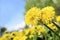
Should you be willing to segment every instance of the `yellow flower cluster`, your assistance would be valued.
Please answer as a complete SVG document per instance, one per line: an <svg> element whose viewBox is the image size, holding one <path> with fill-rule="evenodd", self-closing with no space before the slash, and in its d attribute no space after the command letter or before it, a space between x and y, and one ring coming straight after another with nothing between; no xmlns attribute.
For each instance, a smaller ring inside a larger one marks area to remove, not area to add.
<svg viewBox="0 0 60 40"><path fill-rule="evenodd" d="M38 31L38 35L42 34L40 33L45 33L46 31L47 30L43 27L45 26L37 25L34 27L38 30L35 31Z"/></svg>
<svg viewBox="0 0 60 40"><path fill-rule="evenodd" d="M44 23L48 24L49 23L54 19L55 13L54 8L49 6L45 7L41 9L36 7L34 7L27 11L27 12L25 16L25 21L27 25L31 25L32 24L33 25L38 23L38 20L43 22Z"/></svg>
<svg viewBox="0 0 60 40"><path fill-rule="evenodd" d="M32 27L27 29L25 29L20 32L14 32L7 34L6 35L7 31L5 31L5 33L1 38L0 36L0 40L32 40L35 36L35 35L39 36L42 35L43 32L43 34L47 32L45 28L44 27L46 26L38 25L37 26L38 22L42 22L48 25L48 27L55 31L58 30L57 28L52 22L55 17L55 12L53 7L49 6L45 7L41 9L36 7L31 8L28 12L27 10L25 17L25 21L27 25L32 25ZM56 18L57 22L60 22L60 16L57 16Z"/></svg>
<svg viewBox="0 0 60 40"><path fill-rule="evenodd" d="M54 19L55 13L54 9L55 8L51 7L47 6L49 7L44 7L42 10L42 20L43 22L49 24L47 23L52 23L50 22Z"/></svg>
<svg viewBox="0 0 60 40"><path fill-rule="evenodd" d="M38 36L42 34L40 33L44 33L45 31L44 27L43 27L39 25L35 25L37 26L32 26L34 27L27 29L22 30L24 31L18 32L13 32L9 34L4 34L1 38L0 36L0 40L27 40L29 38L30 39L34 37L35 34L36 36L36 32Z"/></svg>
<svg viewBox="0 0 60 40"><path fill-rule="evenodd" d="M25 21L27 25L32 25L30 24L34 25L32 24L37 24L37 19L38 21L41 17L41 12L40 8L34 7L29 10L27 12L25 16Z"/></svg>
<svg viewBox="0 0 60 40"><path fill-rule="evenodd" d="M49 28L50 28L55 31L59 30L58 29L53 23L49 23L51 24L48 24Z"/></svg>

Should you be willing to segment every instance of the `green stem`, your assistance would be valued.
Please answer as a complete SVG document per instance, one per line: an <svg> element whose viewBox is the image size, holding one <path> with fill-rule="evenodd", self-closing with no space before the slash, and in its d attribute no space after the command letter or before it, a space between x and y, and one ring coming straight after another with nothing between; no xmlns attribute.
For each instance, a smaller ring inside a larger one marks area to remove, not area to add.
<svg viewBox="0 0 60 40"><path fill-rule="evenodd" d="M43 25L45 26L50 30L57 36L60 38L60 37L56 32L51 29L45 24Z"/></svg>
<svg viewBox="0 0 60 40"><path fill-rule="evenodd" d="M60 27L54 22L51 22L57 27L60 31Z"/></svg>

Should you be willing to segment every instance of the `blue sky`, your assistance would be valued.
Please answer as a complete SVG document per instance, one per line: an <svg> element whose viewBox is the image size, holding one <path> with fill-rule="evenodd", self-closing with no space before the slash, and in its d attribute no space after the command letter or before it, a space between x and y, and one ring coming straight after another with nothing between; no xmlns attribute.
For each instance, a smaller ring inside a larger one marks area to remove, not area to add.
<svg viewBox="0 0 60 40"><path fill-rule="evenodd" d="M11 26L17 25L15 24L20 24L24 19L24 11L25 1L23 0L0 0L0 26L1 26L5 27L9 29L14 28Z"/></svg>

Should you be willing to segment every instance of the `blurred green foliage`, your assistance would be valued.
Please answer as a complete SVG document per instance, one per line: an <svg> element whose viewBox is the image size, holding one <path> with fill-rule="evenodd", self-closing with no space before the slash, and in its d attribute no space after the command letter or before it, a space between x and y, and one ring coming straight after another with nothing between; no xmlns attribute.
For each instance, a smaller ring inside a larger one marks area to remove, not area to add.
<svg viewBox="0 0 60 40"><path fill-rule="evenodd" d="M5 27L1 27L0 25L0 36L2 36L7 29Z"/></svg>
<svg viewBox="0 0 60 40"><path fill-rule="evenodd" d="M29 10L29 9L33 7L37 7L42 8L48 6L53 6L54 7L56 11L56 15L60 15L60 0L26 0L25 11L25 12Z"/></svg>

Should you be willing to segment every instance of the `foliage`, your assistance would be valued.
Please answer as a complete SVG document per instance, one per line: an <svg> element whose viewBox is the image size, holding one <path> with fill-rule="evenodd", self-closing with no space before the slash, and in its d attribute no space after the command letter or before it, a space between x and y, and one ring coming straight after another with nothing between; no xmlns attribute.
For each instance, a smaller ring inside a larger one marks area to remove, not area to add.
<svg viewBox="0 0 60 40"><path fill-rule="evenodd" d="M8 30L4 27L0 27L0 36L2 36L4 34L5 30Z"/></svg>
<svg viewBox="0 0 60 40"><path fill-rule="evenodd" d="M26 0L25 11L25 12L29 10L30 8L35 7L42 8L48 6L53 6L56 10L56 15L60 15L60 0Z"/></svg>

